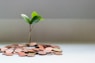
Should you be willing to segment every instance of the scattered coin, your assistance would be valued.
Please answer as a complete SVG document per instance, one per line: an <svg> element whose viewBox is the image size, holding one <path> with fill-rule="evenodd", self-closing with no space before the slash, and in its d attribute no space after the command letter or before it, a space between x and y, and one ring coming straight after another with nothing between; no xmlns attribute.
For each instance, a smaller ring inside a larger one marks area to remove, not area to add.
<svg viewBox="0 0 95 63"><path fill-rule="evenodd" d="M36 42L32 42L28 45L33 46L37 45L37 43Z"/></svg>
<svg viewBox="0 0 95 63"><path fill-rule="evenodd" d="M1 47L1 52L3 52L7 50L9 48L4 47L2 49Z"/></svg>
<svg viewBox="0 0 95 63"><path fill-rule="evenodd" d="M38 54L41 55L46 55L46 52L44 51L39 51Z"/></svg>
<svg viewBox="0 0 95 63"><path fill-rule="evenodd" d="M25 44L18 44L18 47L25 47Z"/></svg>
<svg viewBox="0 0 95 63"><path fill-rule="evenodd" d="M36 52L32 49L28 49L27 52L32 52L30 53Z"/></svg>
<svg viewBox="0 0 95 63"><path fill-rule="evenodd" d="M39 55L45 55L49 54L62 55L62 51L59 46L52 45L46 44L38 44L35 42L30 42L32 43L22 44L16 44L8 45L2 48L0 48L0 52L7 56L11 56L15 54L15 53L19 55L21 57L27 56L28 57L33 57L38 54Z"/></svg>
<svg viewBox="0 0 95 63"><path fill-rule="evenodd" d="M21 57L23 57L27 55L27 54L24 53L26 52L18 52L17 54Z"/></svg>
<svg viewBox="0 0 95 63"><path fill-rule="evenodd" d="M0 51L1 53L1 49L0 47Z"/></svg>
<svg viewBox="0 0 95 63"><path fill-rule="evenodd" d="M45 48L44 49L43 45L38 45L40 51L41 49L43 51Z"/></svg>
<svg viewBox="0 0 95 63"><path fill-rule="evenodd" d="M51 47L47 47L47 49L46 47L44 51L48 53L52 52L53 48Z"/></svg>
<svg viewBox="0 0 95 63"><path fill-rule="evenodd" d="M59 48L61 47L57 46L52 45L51 47L61 49Z"/></svg>
<svg viewBox="0 0 95 63"><path fill-rule="evenodd" d="M13 48L9 49L8 49L4 52L9 53L13 53Z"/></svg>
<svg viewBox="0 0 95 63"><path fill-rule="evenodd" d="M16 48L15 51L17 53L22 51L22 49L18 48Z"/></svg>
<svg viewBox="0 0 95 63"><path fill-rule="evenodd" d="M4 55L9 56L13 56L13 53L4 53Z"/></svg>
<svg viewBox="0 0 95 63"><path fill-rule="evenodd" d="M53 51L61 52L62 50L58 48L53 48Z"/></svg>
<svg viewBox="0 0 95 63"><path fill-rule="evenodd" d="M35 55L35 53L28 53L27 56L30 57L34 57Z"/></svg>
<svg viewBox="0 0 95 63"><path fill-rule="evenodd" d="M55 55L62 55L62 52L54 52Z"/></svg>
<svg viewBox="0 0 95 63"><path fill-rule="evenodd" d="M4 46L7 48L12 48L12 46L8 45L9 46Z"/></svg>

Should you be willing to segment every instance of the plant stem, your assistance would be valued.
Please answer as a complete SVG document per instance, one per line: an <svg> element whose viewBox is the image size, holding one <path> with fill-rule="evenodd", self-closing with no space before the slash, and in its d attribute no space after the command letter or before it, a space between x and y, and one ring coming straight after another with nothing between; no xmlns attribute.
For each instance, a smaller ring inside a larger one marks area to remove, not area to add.
<svg viewBox="0 0 95 63"><path fill-rule="evenodd" d="M29 24L29 43L33 40L31 39L32 37L31 33L32 31L32 26L33 25Z"/></svg>

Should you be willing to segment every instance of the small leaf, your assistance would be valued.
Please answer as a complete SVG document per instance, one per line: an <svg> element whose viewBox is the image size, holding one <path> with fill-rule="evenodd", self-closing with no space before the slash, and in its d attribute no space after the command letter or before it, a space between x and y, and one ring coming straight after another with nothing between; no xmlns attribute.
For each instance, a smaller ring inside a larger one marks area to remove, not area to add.
<svg viewBox="0 0 95 63"><path fill-rule="evenodd" d="M43 19L36 11L33 11L31 15L32 18L36 16L39 16L40 20L44 20Z"/></svg>
<svg viewBox="0 0 95 63"><path fill-rule="evenodd" d="M33 11L31 15L32 18L31 23L33 22L34 23L38 23L40 21L45 20L35 11Z"/></svg>
<svg viewBox="0 0 95 63"><path fill-rule="evenodd" d="M40 17L38 16L34 16L31 20L31 24L38 23L40 21Z"/></svg>
<svg viewBox="0 0 95 63"><path fill-rule="evenodd" d="M26 22L30 24L30 22L31 22L29 17L27 15L23 14L20 15L24 18L24 19Z"/></svg>
<svg viewBox="0 0 95 63"><path fill-rule="evenodd" d="M40 16L39 15L36 11L33 11L31 15L32 18L36 16Z"/></svg>
<svg viewBox="0 0 95 63"><path fill-rule="evenodd" d="M40 21L41 21L45 19L40 16L39 17Z"/></svg>

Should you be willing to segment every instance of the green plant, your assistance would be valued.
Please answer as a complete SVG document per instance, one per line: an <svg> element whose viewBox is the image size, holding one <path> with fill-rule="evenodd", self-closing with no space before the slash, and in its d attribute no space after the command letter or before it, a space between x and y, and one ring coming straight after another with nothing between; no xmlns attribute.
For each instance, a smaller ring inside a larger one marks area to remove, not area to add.
<svg viewBox="0 0 95 63"><path fill-rule="evenodd" d="M31 14L31 18L30 18L26 15L25 14L21 14L22 18L29 24L29 42L31 42L31 33L33 26L33 24L37 23L43 20L44 19L40 16L42 15L40 15L35 11L34 10Z"/></svg>

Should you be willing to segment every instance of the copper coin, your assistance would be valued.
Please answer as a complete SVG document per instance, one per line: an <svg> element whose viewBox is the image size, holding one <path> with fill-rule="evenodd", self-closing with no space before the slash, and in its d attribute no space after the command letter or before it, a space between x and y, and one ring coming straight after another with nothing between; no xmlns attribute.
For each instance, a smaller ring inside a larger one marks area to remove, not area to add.
<svg viewBox="0 0 95 63"><path fill-rule="evenodd" d="M17 54L22 57L28 55L23 52L18 52Z"/></svg>
<svg viewBox="0 0 95 63"><path fill-rule="evenodd" d="M13 48L9 49L8 49L4 52L9 53L13 53Z"/></svg>
<svg viewBox="0 0 95 63"><path fill-rule="evenodd" d="M62 50L58 48L53 48L53 51L61 52Z"/></svg>
<svg viewBox="0 0 95 63"><path fill-rule="evenodd" d="M43 45L38 45L39 49L40 50L44 50L45 48L44 49Z"/></svg>
<svg viewBox="0 0 95 63"><path fill-rule="evenodd" d="M35 53L28 53L27 56L30 57L34 57L35 55Z"/></svg>
<svg viewBox="0 0 95 63"><path fill-rule="evenodd" d="M39 51L38 54L41 55L46 55L46 52L44 51Z"/></svg>
<svg viewBox="0 0 95 63"><path fill-rule="evenodd" d="M36 42L32 42L28 45L33 46L37 45L37 43Z"/></svg>
<svg viewBox="0 0 95 63"><path fill-rule="evenodd" d="M15 50L16 54L17 52L21 52L23 50L19 48L16 48Z"/></svg>
<svg viewBox="0 0 95 63"><path fill-rule="evenodd" d="M12 56L14 54L12 53L4 53L4 55L8 56Z"/></svg>
<svg viewBox="0 0 95 63"><path fill-rule="evenodd" d="M55 55L62 55L62 52L54 52Z"/></svg>
<svg viewBox="0 0 95 63"><path fill-rule="evenodd" d="M60 48L61 47L52 45L51 47L55 48L59 48L60 50Z"/></svg>
<svg viewBox="0 0 95 63"><path fill-rule="evenodd" d="M9 48L4 47L2 49L1 47L1 52L3 52L7 50Z"/></svg>
<svg viewBox="0 0 95 63"><path fill-rule="evenodd" d="M53 48L51 47L47 47L47 49L46 47L44 51L48 53L48 52L52 52Z"/></svg>

